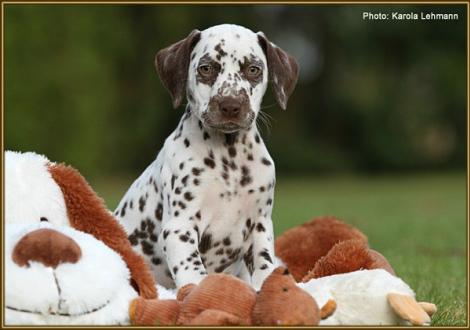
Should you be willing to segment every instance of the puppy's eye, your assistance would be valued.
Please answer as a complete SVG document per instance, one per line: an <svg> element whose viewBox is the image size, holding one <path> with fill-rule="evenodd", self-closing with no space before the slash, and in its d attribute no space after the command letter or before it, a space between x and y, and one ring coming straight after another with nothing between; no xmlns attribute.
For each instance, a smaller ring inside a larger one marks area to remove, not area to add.
<svg viewBox="0 0 470 330"><path fill-rule="evenodd" d="M48 222L49 221L48 218L44 217L41 217L40 220L42 222Z"/></svg>
<svg viewBox="0 0 470 330"><path fill-rule="evenodd" d="M247 74L251 77L255 77L259 76L261 72L261 68L257 66L253 65L250 65L247 70Z"/></svg>
<svg viewBox="0 0 470 330"><path fill-rule="evenodd" d="M205 65L200 65L198 68L198 72L202 75L203 75L207 76L212 74L213 69L211 65L203 64Z"/></svg>

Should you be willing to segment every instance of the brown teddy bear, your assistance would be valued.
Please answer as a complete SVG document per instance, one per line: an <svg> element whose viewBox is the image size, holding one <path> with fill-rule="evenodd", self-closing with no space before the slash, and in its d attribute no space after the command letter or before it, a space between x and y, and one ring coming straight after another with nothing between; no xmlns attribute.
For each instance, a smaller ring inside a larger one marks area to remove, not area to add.
<svg viewBox="0 0 470 330"><path fill-rule="evenodd" d="M130 318L133 325L284 325L318 325L320 318L320 312L314 299L305 291L297 287L296 282L285 267L278 267L264 282L258 295L251 286L234 276L225 274L209 274L198 286L193 285L185 286L179 290L177 300L149 300L142 298L138 298L131 304Z"/></svg>

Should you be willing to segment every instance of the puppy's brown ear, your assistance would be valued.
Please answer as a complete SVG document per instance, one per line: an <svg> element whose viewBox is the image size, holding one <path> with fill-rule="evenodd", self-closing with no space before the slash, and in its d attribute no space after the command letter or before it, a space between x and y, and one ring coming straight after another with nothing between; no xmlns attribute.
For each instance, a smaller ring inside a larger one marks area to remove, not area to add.
<svg viewBox="0 0 470 330"><path fill-rule="evenodd" d="M155 57L155 65L158 73L165 87L169 92L172 98L173 107L176 108L180 105L184 97L191 53L194 47L200 39L201 32L198 30L193 30L186 38L158 52Z"/></svg>
<svg viewBox="0 0 470 330"><path fill-rule="evenodd" d="M156 298L157 294L153 277L150 270L141 256L134 252L124 229L107 209L103 200L99 198L81 174L74 168L60 164L49 164L48 169L51 175L62 191L67 209L67 213L71 226L75 229L89 234L100 240L120 255L126 263L131 273L132 280L136 283L139 292L142 297L150 299Z"/></svg>
<svg viewBox="0 0 470 330"><path fill-rule="evenodd" d="M278 47L267 39L263 32L258 32L258 41L267 58L269 75L269 80L272 81L274 94L277 102L282 109L286 111L288 98L292 93L297 83L299 72L299 67L296 59L280 48Z"/></svg>

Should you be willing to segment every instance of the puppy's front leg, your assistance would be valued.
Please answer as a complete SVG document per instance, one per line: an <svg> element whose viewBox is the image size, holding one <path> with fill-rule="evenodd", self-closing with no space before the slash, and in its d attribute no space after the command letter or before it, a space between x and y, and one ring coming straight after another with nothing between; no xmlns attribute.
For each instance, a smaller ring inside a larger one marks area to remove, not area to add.
<svg viewBox="0 0 470 330"><path fill-rule="evenodd" d="M253 288L258 291L261 287L266 277L269 276L274 269L274 243L273 236L274 238L272 221L270 217L261 217L256 221L252 236L252 243L245 255L245 260L248 270L252 270L251 280ZM251 266L250 263L250 257L251 259Z"/></svg>
<svg viewBox="0 0 470 330"><path fill-rule="evenodd" d="M192 283L197 284L208 274L202 262L198 249L198 234L192 225L187 225L192 222L173 219L164 225L159 242L162 250L166 258L167 264L175 284L178 289L187 284Z"/></svg>

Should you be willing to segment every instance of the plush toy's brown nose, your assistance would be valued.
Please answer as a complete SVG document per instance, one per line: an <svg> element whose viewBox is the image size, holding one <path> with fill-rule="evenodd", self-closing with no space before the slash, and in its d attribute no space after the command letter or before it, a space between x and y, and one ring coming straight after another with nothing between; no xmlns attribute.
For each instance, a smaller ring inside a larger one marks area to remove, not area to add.
<svg viewBox="0 0 470 330"><path fill-rule="evenodd" d="M78 244L71 238L55 230L49 229L40 229L29 233L22 237L15 247L12 256L13 261L20 266L25 266L30 267L29 262L32 261L40 262L46 266L55 268L62 263L75 263L81 258L81 250Z"/></svg>

